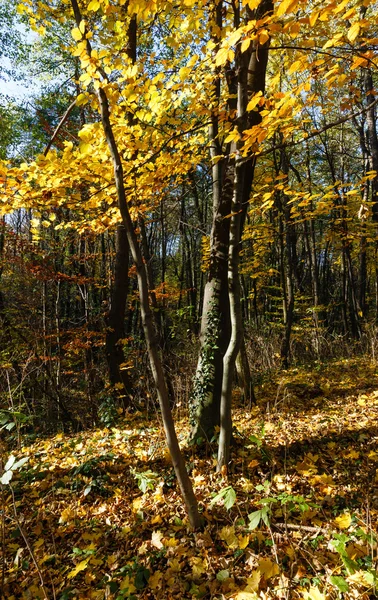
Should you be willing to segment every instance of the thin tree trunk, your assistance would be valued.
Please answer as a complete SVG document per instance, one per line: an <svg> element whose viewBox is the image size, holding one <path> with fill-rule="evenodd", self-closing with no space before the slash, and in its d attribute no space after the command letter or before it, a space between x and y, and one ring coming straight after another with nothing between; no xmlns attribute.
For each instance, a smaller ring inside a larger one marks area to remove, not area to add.
<svg viewBox="0 0 378 600"><path fill-rule="evenodd" d="M190 524L195 529L201 528L202 522L198 509L198 505L179 445L174 425L165 378L158 350L156 337L149 300L149 294L147 277L140 246L134 229L129 210L123 178L123 167L111 124L108 99L104 89L99 87L97 94L101 116L102 125L114 168L114 176L119 208L128 239L131 252L137 273L143 329L146 341L150 364L155 383L161 411L167 444L176 475L187 510ZM77 26L81 23L81 15L77 0L71 0ZM87 39L87 49L90 56L91 46Z"/></svg>

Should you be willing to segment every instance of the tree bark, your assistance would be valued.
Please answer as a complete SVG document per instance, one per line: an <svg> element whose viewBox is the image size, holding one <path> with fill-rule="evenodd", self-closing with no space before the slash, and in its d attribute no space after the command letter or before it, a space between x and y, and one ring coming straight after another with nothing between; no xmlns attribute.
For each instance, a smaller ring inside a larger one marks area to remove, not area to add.
<svg viewBox="0 0 378 600"><path fill-rule="evenodd" d="M195 409L192 413L192 439L202 438L211 439L216 425L222 420L226 429L222 438L223 449L218 468L227 461L227 441L232 426L225 421L231 419L231 410L227 403L231 402L232 380L238 348L241 341L236 337L242 334L239 282L235 282L242 232L254 175L255 157L234 162L231 155L235 148L227 147L228 157L213 164L213 224L210 242L210 265L208 282L205 289L203 314L201 330L201 346L194 388ZM261 46L252 45L245 53L237 52L235 70L227 67L226 78L228 86L230 112L237 112L236 124L241 135L246 128L250 128L262 121L258 111L253 111L247 115L246 107L251 96L258 92L264 93L269 41ZM217 106L220 95L220 80L218 75L214 82L214 104L213 121L210 133L212 158L223 154L219 144ZM246 10L246 20L259 19L273 10L273 1L263 0L255 11ZM222 25L222 2L218 2L215 17L219 32ZM234 24L237 28L240 23L239 7L234 3ZM213 37L216 49L219 43L219 33ZM230 204L241 207L237 216ZM225 404L221 410L221 396ZM220 319L220 328L216 322L216 318ZM211 361L207 354L211 352ZM218 335L213 334L218 330Z"/></svg>

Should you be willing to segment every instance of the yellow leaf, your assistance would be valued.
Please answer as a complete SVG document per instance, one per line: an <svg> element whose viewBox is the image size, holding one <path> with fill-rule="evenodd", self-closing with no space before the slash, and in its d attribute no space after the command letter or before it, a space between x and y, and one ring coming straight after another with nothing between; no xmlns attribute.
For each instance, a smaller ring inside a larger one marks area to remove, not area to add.
<svg viewBox="0 0 378 600"><path fill-rule="evenodd" d="M347 579L348 582L363 586L368 588L371 587L371 582L369 579L369 573L366 571L359 570L353 574L348 576Z"/></svg>
<svg viewBox="0 0 378 600"><path fill-rule="evenodd" d="M240 136L236 128L231 132L230 132L228 136L224 139L225 143L233 142L234 141L238 141L240 138Z"/></svg>
<svg viewBox="0 0 378 600"><path fill-rule="evenodd" d="M91 1L88 6L88 10L91 11L97 11L100 7L100 2L97 0L91 0Z"/></svg>
<svg viewBox="0 0 378 600"><path fill-rule="evenodd" d="M87 557L87 558L77 564L75 567L67 576L69 579L73 578L80 572L86 569L88 565L89 561L91 557Z"/></svg>
<svg viewBox="0 0 378 600"><path fill-rule="evenodd" d="M77 28L72 29L71 34L74 40L77 41L81 40L82 38L82 34L79 28L75 27Z"/></svg>
<svg viewBox="0 0 378 600"><path fill-rule="evenodd" d="M251 43L251 39L249 38L245 38L242 43L241 46L241 51L242 53L246 51L249 47Z"/></svg>
<svg viewBox="0 0 378 600"><path fill-rule="evenodd" d="M259 43L260 45L264 45L270 38L269 34L268 33L265 29L260 32L258 37Z"/></svg>
<svg viewBox="0 0 378 600"><path fill-rule="evenodd" d="M79 106L86 104L88 101L88 95L83 93L82 93L80 94L79 94L76 100L76 105Z"/></svg>
<svg viewBox="0 0 378 600"><path fill-rule="evenodd" d="M85 22L86 21L82 20L79 25L79 29L82 34L86 33L85 32Z"/></svg>
<svg viewBox="0 0 378 600"><path fill-rule="evenodd" d="M259 560L258 568L262 576L263 575L265 579L266 580L267 580L279 574L279 568L277 564L270 559L268 558L263 558Z"/></svg>
<svg viewBox="0 0 378 600"><path fill-rule="evenodd" d="M347 5L349 1L350 0L342 0L341 3L338 4L337 7L334 8L333 11L334 14L338 14L344 10L344 9Z"/></svg>
<svg viewBox="0 0 378 600"><path fill-rule="evenodd" d="M177 539L173 538L167 538L169 539L165 540L165 544L164 542L165 547L172 547L170 548L176 547L179 543L179 541Z"/></svg>
<svg viewBox="0 0 378 600"><path fill-rule="evenodd" d="M249 538L250 539L248 535L243 537L244 536L239 535L238 538L239 549L243 550L244 549L248 546L249 542Z"/></svg>
<svg viewBox="0 0 378 600"><path fill-rule="evenodd" d="M248 103L247 107L247 111L251 111L255 109L259 103L262 96L262 92L257 92L250 100Z"/></svg>
<svg viewBox="0 0 378 600"><path fill-rule="evenodd" d="M291 74L297 71L302 71L304 67L302 58L300 60L293 62L290 66L288 70L288 73Z"/></svg>
<svg viewBox="0 0 378 600"><path fill-rule="evenodd" d="M344 455L344 458L355 459L359 458L360 454L359 452L353 449L349 452L350 453Z"/></svg>
<svg viewBox="0 0 378 600"><path fill-rule="evenodd" d="M254 592L247 592L244 591L240 592L235 596L235 600L258 600L258 595Z"/></svg>
<svg viewBox="0 0 378 600"><path fill-rule="evenodd" d="M71 508L67 508L62 511L59 521L59 523L63 524L68 523L74 520L75 518L75 513Z"/></svg>
<svg viewBox="0 0 378 600"><path fill-rule="evenodd" d="M130 594L134 593L136 590L136 588L133 583L130 582L130 577L127 575L123 580L121 583L120 588L120 590L124 590Z"/></svg>
<svg viewBox="0 0 378 600"><path fill-rule="evenodd" d="M280 17L288 13L292 10L295 9L297 4L298 4L298 0L282 0L282 1L277 10L277 17Z"/></svg>
<svg viewBox="0 0 378 600"><path fill-rule="evenodd" d="M226 526L221 529L221 530L219 535L220 539L226 542L226 543L228 547L238 549L239 547L239 542L236 536L234 527L232 526Z"/></svg>
<svg viewBox="0 0 378 600"><path fill-rule="evenodd" d="M216 66L222 66L226 63L228 59L228 55L229 49L226 47L224 47L219 50L216 56Z"/></svg>
<svg viewBox="0 0 378 600"><path fill-rule="evenodd" d="M320 592L318 588L314 587L310 587L309 591L304 593L304 596L305 600L325 600L325 595Z"/></svg>
<svg viewBox="0 0 378 600"><path fill-rule="evenodd" d="M318 19L319 15L319 11L314 11L310 14L309 19L309 23L312 28L316 23Z"/></svg>
<svg viewBox="0 0 378 600"><path fill-rule="evenodd" d="M340 529L348 529L351 524L352 520L352 518L349 512L347 512L335 518L334 521L335 525Z"/></svg>
<svg viewBox="0 0 378 600"><path fill-rule="evenodd" d="M352 25L348 31L347 36L348 40L351 42L352 42L356 39L360 32L360 24L357 22Z"/></svg>
<svg viewBox="0 0 378 600"><path fill-rule="evenodd" d="M190 560L192 568L192 571L194 578L200 578L203 574L207 572L208 568L207 562L205 558L203 561L200 557L194 557Z"/></svg>
<svg viewBox="0 0 378 600"><path fill-rule="evenodd" d="M140 497L133 500L133 512L137 512L139 511L141 507L143 502L143 499L144 498Z"/></svg>
<svg viewBox="0 0 378 600"><path fill-rule="evenodd" d="M79 149L81 154L88 154L92 152L92 147L90 144L86 143L80 143L79 145Z"/></svg>
<svg viewBox="0 0 378 600"><path fill-rule="evenodd" d="M247 592L257 592L259 588L259 584L261 579L261 572L257 569L255 569L247 580L247 585L244 591Z"/></svg>
<svg viewBox="0 0 378 600"><path fill-rule="evenodd" d="M148 581L148 585L152 590L156 590L160 588L162 584L163 574L161 571L157 571L152 575L151 575Z"/></svg>

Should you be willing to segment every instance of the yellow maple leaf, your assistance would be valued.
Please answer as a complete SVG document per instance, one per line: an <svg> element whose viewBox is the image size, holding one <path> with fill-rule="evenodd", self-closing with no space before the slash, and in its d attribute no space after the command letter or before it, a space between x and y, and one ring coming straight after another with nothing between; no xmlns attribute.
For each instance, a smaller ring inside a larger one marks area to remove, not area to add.
<svg viewBox="0 0 378 600"><path fill-rule="evenodd" d="M221 540L225 541L228 547L236 549L239 548L239 542L237 536L236 538L235 530L233 526L226 526L221 529L219 536Z"/></svg>
<svg viewBox="0 0 378 600"><path fill-rule="evenodd" d="M258 569L263 577L264 575L265 580L267 580L279 574L279 568L277 564L270 559L268 558L263 558L259 560Z"/></svg>
<svg viewBox="0 0 378 600"><path fill-rule="evenodd" d="M240 535L236 538L238 539L238 543L239 549L244 549L248 546L250 538L249 535L244 536Z"/></svg>
<svg viewBox="0 0 378 600"><path fill-rule="evenodd" d="M136 591L136 587L134 585L130 580L130 577L127 575L123 580L121 583L120 588L120 590L124 590L126 591L130 594L134 593Z"/></svg>
<svg viewBox="0 0 378 600"><path fill-rule="evenodd" d="M68 576L67 574L68 579L74 578L78 573L86 569L88 565L89 561L91 557L87 557L87 558L77 564L73 570L69 572Z"/></svg>
<svg viewBox="0 0 378 600"><path fill-rule="evenodd" d="M339 516L334 519L334 524L340 529L348 529L351 524L352 520L352 518L349 512L345 512L345 513Z"/></svg>
<svg viewBox="0 0 378 600"><path fill-rule="evenodd" d="M59 523L63 524L68 523L74 520L75 518L75 510L74 512L71 508L67 508L62 511L60 516Z"/></svg>
<svg viewBox="0 0 378 600"><path fill-rule="evenodd" d="M304 593L304 596L305 600L325 600L325 595L320 592L318 588L314 587L310 587L309 591Z"/></svg>
<svg viewBox="0 0 378 600"><path fill-rule="evenodd" d="M244 591L247 592L257 592L259 588L259 584L261 579L261 573L259 569L255 569L247 580L247 585Z"/></svg>
<svg viewBox="0 0 378 600"><path fill-rule="evenodd" d="M207 562L205 558L203 560L199 557L193 557L190 562L191 562L192 569L193 575L196 578L200 578L203 574L207 572L208 568Z"/></svg>
<svg viewBox="0 0 378 600"><path fill-rule="evenodd" d="M152 590L156 590L160 588L162 583L163 575L164 574L160 571L156 571L153 575L151 575L148 581L148 585Z"/></svg>

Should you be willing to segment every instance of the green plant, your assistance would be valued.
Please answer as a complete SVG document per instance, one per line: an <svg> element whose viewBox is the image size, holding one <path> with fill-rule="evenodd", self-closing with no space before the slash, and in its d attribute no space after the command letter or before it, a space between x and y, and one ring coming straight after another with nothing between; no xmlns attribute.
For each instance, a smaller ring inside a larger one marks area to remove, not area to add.
<svg viewBox="0 0 378 600"><path fill-rule="evenodd" d="M32 417L18 410L8 409L0 409L0 431L4 430L10 431L16 427L20 427L28 423Z"/></svg>
<svg viewBox="0 0 378 600"><path fill-rule="evenodd" d="M110 397L105 397L99 406L98 411L98 417L101 423L107 427L110 427L116 424L119 419L119 415L114 398Z"/></svg>
<svg viewBox="0 0 378 600"><path fill-rule="evenodd" d="M132 474L137 481L138 488L144 493L149 489L154 490L157 484L158 474L151 471L147 471L140 473L136 472L132 467L130 470Z"/></svg>
<svg viewBox="0 0 378 600"><path fill-rule="evenodd" d="M211 502L211 506L220 501L222 501L224 506L228 511L235 503L236 499L236 495L235 491L231 486L227 486L219 491L213 498Z"/></svg>
<svg viewBox="0 0 378 600"><path fill-rule="evenodd" d="M5 485L9 484L12 479L14 472L24 465L29 459L27 456L17 461L14 455L10 455L4 467L4 471L0 479L1 484Z"/></svg>
<svg viewBox="0 0 378 600"><path fill-rule="evenodd" d="M262 508L248 515L249 521L249 529L252 530L257 528L262 521L266 526L270 527L270 519L273 505L278 504L282 506L286 506L289 512L299 511L303 513L311 507L317 507L314 503L310 502L300 495L294 495L284 492L275 496L268 496L259 500L258 502L262 507ZM263 484L259 484L256 488L257 491L268 493L270 492L270 483L266 480Z"/></svg>

